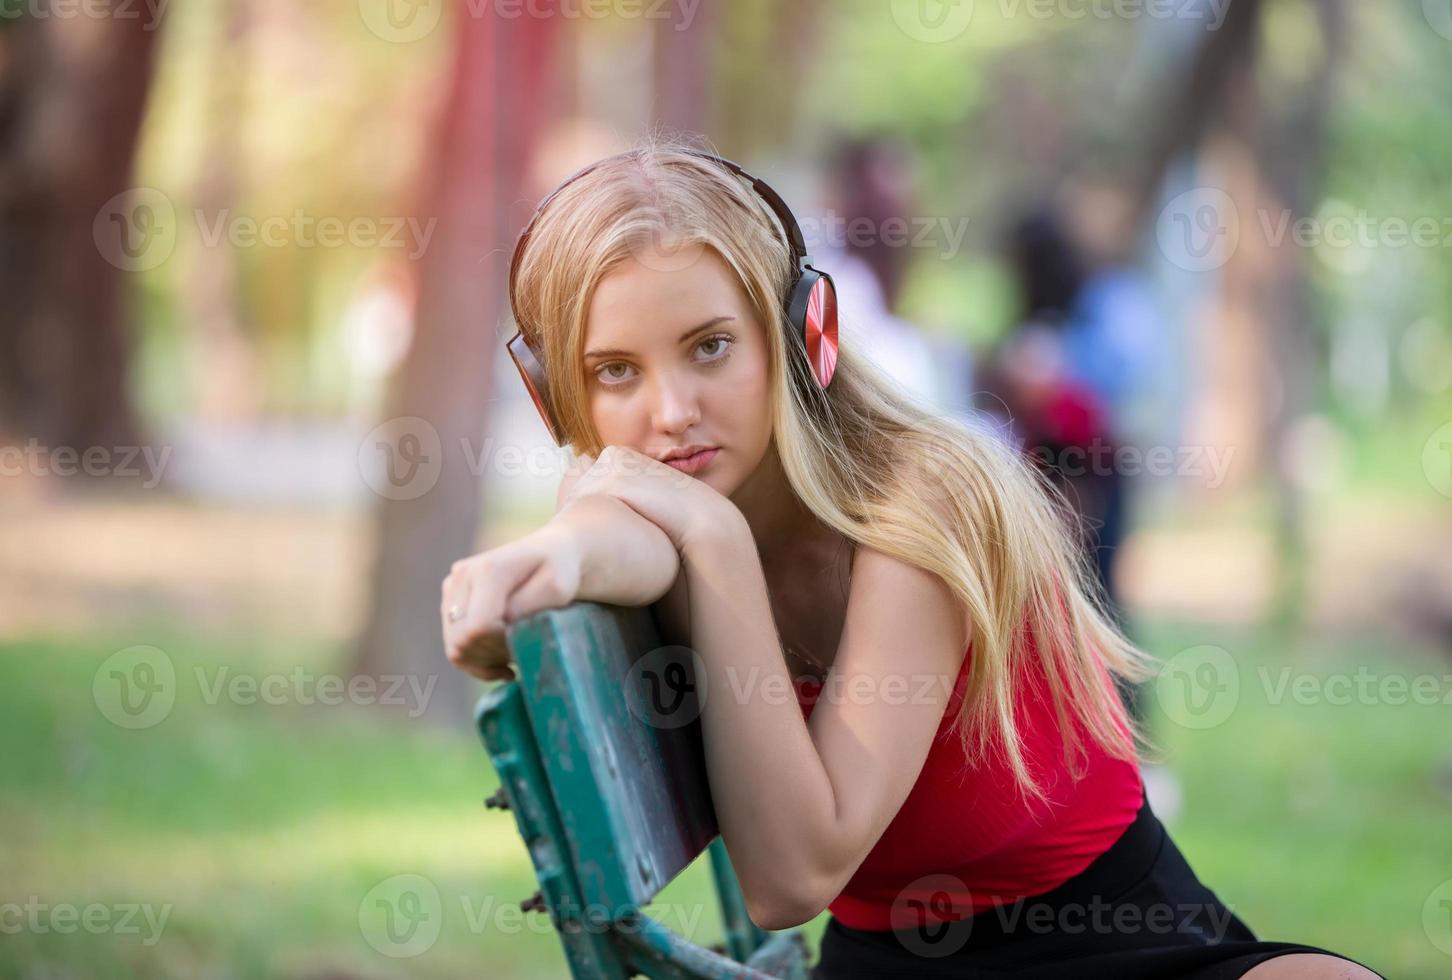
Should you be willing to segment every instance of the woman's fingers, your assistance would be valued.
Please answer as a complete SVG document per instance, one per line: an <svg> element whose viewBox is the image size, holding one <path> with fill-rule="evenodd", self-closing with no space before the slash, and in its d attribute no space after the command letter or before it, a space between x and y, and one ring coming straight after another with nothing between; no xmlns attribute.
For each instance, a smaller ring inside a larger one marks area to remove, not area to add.
<svg viewBox="0 0 1452 980"><path fill-rule="evenodd" d="M579 589L580 559L569 535L537 533L525 539L455 563L443 587L443 633L448 660L456 666L486 680L513 679L506 633L509 625L544 609L566 606L573 601Z"/></svg>
<svg viewBox="0 0 1452 980"><path fill-rule="evenodd" d="M463 620L467 607L470 585L464 561L455 562L450 574L443 582L441 605L442 631L446 653L450 661L460 666L465 626Z"/></svg>
<svg viewBox="0 0 1452 980"><path fill-rule="evenodd" d="M505 627L503 620L504 601L513 583L507 580L511 569L501 562L492 554L488 557L471 561L469 598L462 622L468 627L463 636L467 644L492 633L502 634Z"/></svg>
<svg viewBox="0 0 1452 980"><path fill-rule="evenodd" d="M444 621L444 636L447 658L456 666L484 680L511 679L514 675L508 667L509 653L501 617L502 603L501 589L508 589L507 567L501 568L497 560L477 557L454 564L454 570L445 582Z"/></svg>
<svg viewBox="0 0 1452 980"><path fill-rule="evenodd" d="M464 661L461 665L466 671L483 680L511 680L515 678L515 673L510 665L507 639L502 635L482 637L466 648Z"/></svg>

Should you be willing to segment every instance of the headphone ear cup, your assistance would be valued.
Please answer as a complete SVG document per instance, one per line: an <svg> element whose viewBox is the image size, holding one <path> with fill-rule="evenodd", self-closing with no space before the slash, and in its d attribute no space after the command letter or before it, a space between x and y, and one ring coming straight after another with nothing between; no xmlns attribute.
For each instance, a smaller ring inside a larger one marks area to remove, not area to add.
<svg viewBox="0 0 1452 980"><path fill-rule="evenodd" d="M548 406L547 393L547 385L543 366L521 331L507 343L507 349L551 437L557 445L562 445L560 433Z"/></svg>
<svg viewBox="0 0 1452 980"><path fill-rule="evenodd" d="M835 372L839 344L838 307L835 286L830 276L809 266L804 266L800 277L794 287L788 306L788 321L790 329L805 349L807 362L816 383L822 390L828 387Z"/></svg>

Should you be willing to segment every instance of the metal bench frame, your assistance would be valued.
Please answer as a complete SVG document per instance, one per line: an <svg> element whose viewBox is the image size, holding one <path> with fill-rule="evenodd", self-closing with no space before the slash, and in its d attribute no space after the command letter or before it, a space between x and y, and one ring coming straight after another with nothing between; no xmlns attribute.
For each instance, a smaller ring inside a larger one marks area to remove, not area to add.
<svg viewBox="0 0 1452 980"><path fill-rule="evenodd" d="M688 651L662 646L649 610L584 602L543 612L512 626L507 635L519 679L494 686L477 703L476 723L500 779L501 791L485 803L512 811L533 863L541 890L520 907L548 911L559 935L572 975L578 978L783 978L807 979L807 945L800 929L766 933L749 919L739 884L718 831L706 775L698 712L687 710L688 723L655 725L630 706L629 694L645 697L645 682L659 690L661 666L669 664L677 694L695 698ZM709 851L726 943L715 950L697 946L640 911L705 849Z"/></svg>

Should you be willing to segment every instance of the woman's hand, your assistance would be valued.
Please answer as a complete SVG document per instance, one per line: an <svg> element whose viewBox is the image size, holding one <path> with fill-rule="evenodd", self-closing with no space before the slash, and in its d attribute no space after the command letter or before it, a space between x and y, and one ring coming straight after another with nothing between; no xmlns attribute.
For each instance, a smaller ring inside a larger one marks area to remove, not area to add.
<svg viewBox="0 0 1452 980"><path fill-rule="evenodd" d="M728 526L731 520L740 518L740 512L730 500L705 483L633 449L611 445L604 448L597 459L583 453L580 458L588 468L573 484L559 503L562 512L572 501L591 494L606 494L618 498L665 533L680 554L684 554L687 545L705 533Z"/></svg>
<svg viewBox="0 0 1452 980"><path fill-rule="evenodd" d="M549 525L521 539L456 562L443 583L441 610L446 655L453 665L483 680L513 680L515 675L509 664L506 627L541 610L569 605L577 597L581 579L581 556L576 541L566 528Z"/></svg>

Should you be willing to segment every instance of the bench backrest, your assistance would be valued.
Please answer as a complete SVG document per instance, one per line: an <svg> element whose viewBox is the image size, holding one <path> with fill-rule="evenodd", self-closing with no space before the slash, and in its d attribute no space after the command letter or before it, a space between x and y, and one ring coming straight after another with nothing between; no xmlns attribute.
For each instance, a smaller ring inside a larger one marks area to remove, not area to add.
<svg viewBox="0 0 1452 980"><path fill-rule="evenodd" d="M656 978L806 979L807 950L800 929L767 933L751 922L717 825L706 776L691 652L661 645L648 610L581 603L541 613L511 627L508 637L520 678L493 687L479 702L476 722L498 773L503 796L528 847L541 891L527 906L547 910L555 924L572 976L619 980L643 973ZM708 847L726 942L709 951L672 932L639 910Z"/></svg>
<svg viewBox="0 0 1452 980"><path fill-rule="evenodd" d="M508 636L519 679L495 686L479 701L478 726L498 774L503 796L528 847L541 893L526 906L548 910L573 977L624 980L641 972L651 977L757 980L807 980L807 952L801 929L766 933L752 922L716 824L701 737L693 652L662 646L648 610L578 602L562 610L548 610L513 625ZM708 847L726 944L707 951L639 911Z"/></svg>
<svg viewBox="0 0 1452 980"><path fill-rule="evenodd" d="M663 694L671 701L694 697L688 658L662 647L648 609L580 603L565 609L549 610L514 626L509 637L528 714L587 905L611 911L647 903L705 849L718 832L705 769L699 717L689 704L670 704L669 718L689 719L687 724L653 725L650 704Z"/></svg>

